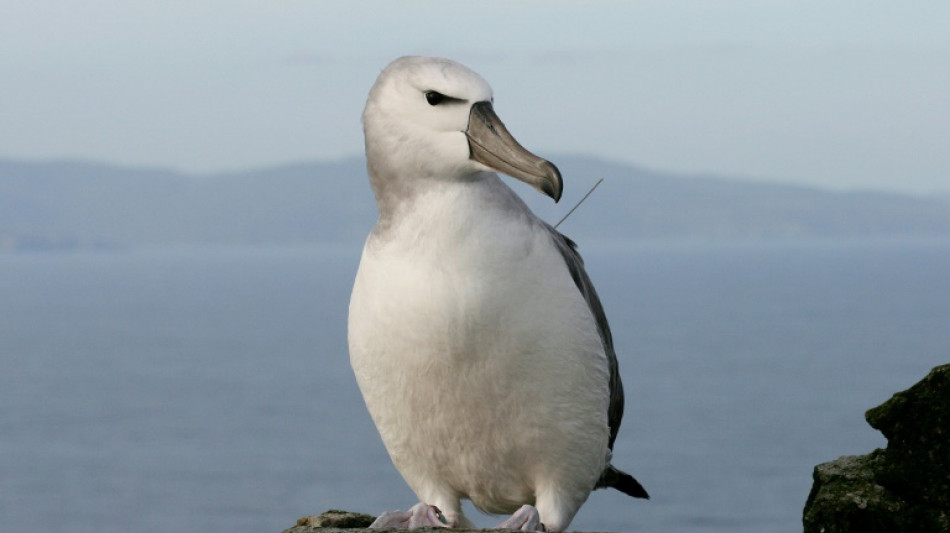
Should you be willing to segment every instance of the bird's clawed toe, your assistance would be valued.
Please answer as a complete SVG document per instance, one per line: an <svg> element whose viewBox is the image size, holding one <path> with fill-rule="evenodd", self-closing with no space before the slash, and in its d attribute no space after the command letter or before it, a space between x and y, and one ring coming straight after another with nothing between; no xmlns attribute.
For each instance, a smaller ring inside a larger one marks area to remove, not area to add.
<svg viewBox="0 0 950 533"><path fill-rule="evenodd" d="M412 529L422 527L450 527L441 511L437 507L423 503L418 503L407 511L392 511L384 513L377 518L369 527L379 529L387 528L408 529Z"/></svg>
<svg viewBox="0 0 950 533"><path fill-rule="evenodd" d="M546 531L544 526L540 521L540 516L536 508L531 505L523 505L503 523L499 524L495 529L509 529L525 531Z"/></svg>

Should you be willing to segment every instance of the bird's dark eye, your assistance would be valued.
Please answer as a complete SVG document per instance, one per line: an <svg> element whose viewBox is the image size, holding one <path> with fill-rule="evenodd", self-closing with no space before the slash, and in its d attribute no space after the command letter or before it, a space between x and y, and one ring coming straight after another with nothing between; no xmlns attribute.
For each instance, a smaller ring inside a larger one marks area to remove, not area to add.
<svg viewBox="0 0 950 533"><path fill-rule="evenodd" d="M425 96L427 101L430 105L435 106L439 104L444 101L446 97L442 94L436 91L429 90L425 92Z"/></svg>

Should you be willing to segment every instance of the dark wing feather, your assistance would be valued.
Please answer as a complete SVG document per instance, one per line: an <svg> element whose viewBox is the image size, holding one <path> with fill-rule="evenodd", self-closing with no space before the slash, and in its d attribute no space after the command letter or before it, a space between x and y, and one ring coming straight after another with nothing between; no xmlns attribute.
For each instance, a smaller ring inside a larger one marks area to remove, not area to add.
<svg viewBox="0 0 950 533"><path fill-rule="evenodd" d="M609 325L601 303L594 287L584 268L583 260L577 250L577 245L569 238L551 228L549 229L554 235L554 240L578 289L584 297L594 317L604 348L608 362L609 374L609 391L610 397L608 409L608 423L610 428L609 447L612 450L622 419L624 408L624 395L622 383L620 377L617 357L614 349Z"/></svg>
<svg viewBox="0 0 950 533"><path fill-rule="evenodd" d="M554 241L563 258L575 284L585 299L594 317L607 359L609 372L609 403L608 407L609 447L612 451L621 423L624 409L624 394L619 372L619 366L608 322L601 303L594 287L584 268L583 260L577 250L577 244L548 225ZM648 494L639 482L630 475L608 464L594 488L612 487L636 498L649 498Z"/></svg>

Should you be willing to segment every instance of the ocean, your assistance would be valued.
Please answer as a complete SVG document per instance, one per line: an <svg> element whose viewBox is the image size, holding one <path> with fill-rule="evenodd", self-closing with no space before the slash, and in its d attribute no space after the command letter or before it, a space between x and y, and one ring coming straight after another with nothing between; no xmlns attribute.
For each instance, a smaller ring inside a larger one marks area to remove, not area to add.
<svg viewBox="0 0 950 533"><path fill-rule="evenodd" d="M416 500L392 466L367 413L349 367L346 346L347 301L360 254L359 247L149 248L110 252L0 254L0 531L63 529L73 533L150 532L280 532L299 517L335 508L373 513L411 506ZM862 415L950 358L950 242L879 241L855 243L645 244L581 247L610 319L627 394L627 407L613 462L636 476L652 494L647 502L610 491L595 491L571 525L573 530L675 532L798 532L814 465L848 454L864 454L886 443ZM475 522L486 527L501 521L468 509Z"/></svg>

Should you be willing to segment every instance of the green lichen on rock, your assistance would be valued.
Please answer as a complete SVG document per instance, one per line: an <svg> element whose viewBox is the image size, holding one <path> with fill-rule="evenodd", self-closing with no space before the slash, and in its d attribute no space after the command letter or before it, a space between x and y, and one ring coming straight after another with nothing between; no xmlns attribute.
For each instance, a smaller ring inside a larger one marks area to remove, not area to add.
<svg viewBox="0 0 950 533"><path fill-rule="evenodd" d="M888 438L888 446L864 456L847 456L817 466L813 473L814 483L805 506L803 520L805 533L833 533L859 531L868 533L889 532L950 532L950 443L946 437L950 420L950 364L933 368L929 375L908 390L898 393L882 405L868 411L865 418Z"/></svg>
<svg viewBox="0 0 950 533"><path fill-rule="evenodd" d="M844 456L837 460L819 465L813 471L814 484L806 504L804 518L805 532L841 533L852 532L878 533L904 531L928 531L933 529L917 529L916 525L927 518L915 516L912 520L906 514L913 511L908 504L876 481L875 473L884 463L884 450L876 450L870 454L862 456ZM905 528L912 523L916 526L912 529Z"/></svg>
<svg viewBox="0 0 950 533"><path fill-rule="evenodd" d="M281 533L310 533L318 530L322 533L331 533L335 530L358 528L367 528L376 518L370 515L339 510L331 509L319 515L308 516L298 519L295 526L285 530Z"/></svg>

